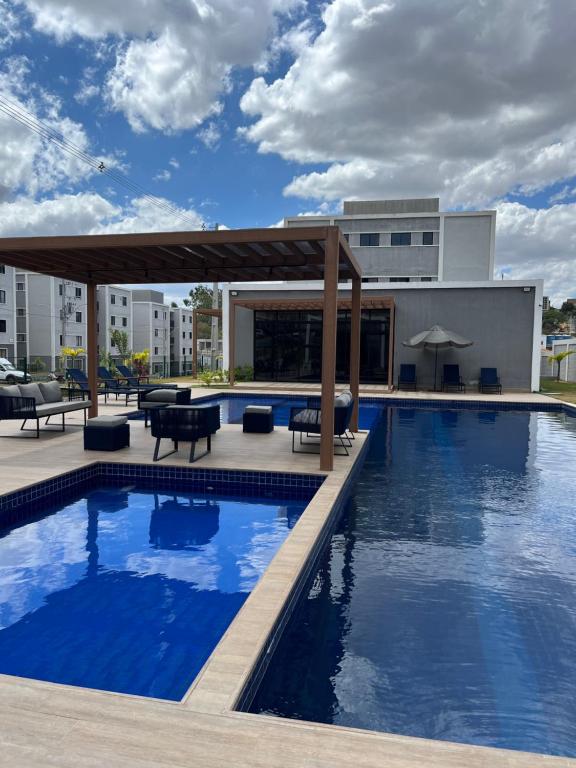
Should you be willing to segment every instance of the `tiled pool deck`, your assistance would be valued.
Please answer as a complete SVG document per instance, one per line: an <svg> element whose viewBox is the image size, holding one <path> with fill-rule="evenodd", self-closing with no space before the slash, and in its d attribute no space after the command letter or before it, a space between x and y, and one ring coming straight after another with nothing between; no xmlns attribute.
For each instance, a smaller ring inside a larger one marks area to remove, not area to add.
<svg viewBox="0 0 576 768"><path fill-rule="evenodd" d="M576 759L542 757L513 751L488 749L294 721L232 711L250 680L254 665L268 652L271 636L280 629L285 606L294 601L303 580L303 570L320 547L365 444L365 434L355 441L351 457L335 458L335 471L326 476L315 496L182 702L176 703L83 689L0 675L0 766L98 766L148 768L155 766L237 766L338 768L351 765L393 768L481 768L533 768L559 766L576 768ZM115 463L131 464L134 472L145 472L152 459L153 440L141 422L131 422L132 447L115 453L83 452L80 420L71 420L69 433L44 433L42 439L0 440L0 495L17 492L31 485L76 470L114 472ZM317 455L291 454L288 430L279 427L269 435L244 435L238 425L224 425L213 442L212 453L192 466L212 481L231 477L230 470L320 476ZM462 397L399 393L386 398L415 398L423 403L431 399L490 402L558 405L558 401L538 395L468 396ZM164 472L176 474L187 466L186 450L160 462ZM0 432L8 435L18 425L2 422ZM108 412L122 412L122 406L109 405ZM194 390L195 397L206 396L206 390ZM271 394L291 391L274 388Z"/></svg>

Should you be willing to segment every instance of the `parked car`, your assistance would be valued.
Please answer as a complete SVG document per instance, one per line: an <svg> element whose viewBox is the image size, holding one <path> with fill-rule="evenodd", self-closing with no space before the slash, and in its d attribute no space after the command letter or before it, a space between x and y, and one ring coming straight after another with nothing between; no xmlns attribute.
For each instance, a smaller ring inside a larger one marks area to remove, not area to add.
<svg viewBox="0 0 576 768"><path fill-rule="evenodd" d="M10 361L4 358L0 358L0 383L12 384L19 383L25 383L31 381L31 376L22 371L15 368L10 362Z"/></svg>

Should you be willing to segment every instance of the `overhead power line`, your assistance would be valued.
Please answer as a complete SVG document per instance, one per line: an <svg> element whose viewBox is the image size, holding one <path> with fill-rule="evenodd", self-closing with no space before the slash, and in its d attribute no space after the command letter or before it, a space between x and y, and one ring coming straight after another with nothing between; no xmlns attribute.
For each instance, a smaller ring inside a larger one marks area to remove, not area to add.
<svg viewBox="0 0 576 768"><path fill-rule="evenodd" d="M21 106L0 94L0 111L39 136L92 168L108 178L115 183L125 188L135 195L145 200L164 212L179 218L196 228L197 222L174 206L150 193L144 188L124 175L112 168L107 167L102 159L94 157L73 142L65 138L63 134L57 131Z"/></svg>

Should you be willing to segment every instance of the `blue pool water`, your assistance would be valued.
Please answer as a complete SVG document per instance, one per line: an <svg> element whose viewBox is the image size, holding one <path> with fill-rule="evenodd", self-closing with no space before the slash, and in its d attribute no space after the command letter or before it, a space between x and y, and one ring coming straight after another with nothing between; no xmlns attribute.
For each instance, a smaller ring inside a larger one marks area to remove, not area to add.
<svg viewBox="0 0 576 768"><path fill-rule="evenodd" d="M251 707L251 711L414 736L576 757L576 419L559 413L442 411L389 408L375 430L367 459L339 524L319 562L312 582L288 624Z"/></svg>
<svg viewBox="0 0 576 768"><path fill-rule="evenodd" d="M272 405L274 416L274 422L276 426L287 426L289 422L290 407L306 408L306 397L290 397L257 395L235 396L231 397L225 394L221 394L202 398L201 404L220 404L221 422L228 424L241 424L244 410L248 404ZM361 402L359 410L359 428L363 430L370 429L380 416L382 406L377 403L371 403ZM143 412L134 415L130 418L144 418Z"/></svg>
<svg viewBox="0 0 576 768"><path fill-rule="evenodd" d="M177 700L182 697L254 586L308 502L279 499L217 496L137 488L125 489L101 487L64 506L47 508L45 516L22 526L0 531L0 673L108 690Z"/></svg>

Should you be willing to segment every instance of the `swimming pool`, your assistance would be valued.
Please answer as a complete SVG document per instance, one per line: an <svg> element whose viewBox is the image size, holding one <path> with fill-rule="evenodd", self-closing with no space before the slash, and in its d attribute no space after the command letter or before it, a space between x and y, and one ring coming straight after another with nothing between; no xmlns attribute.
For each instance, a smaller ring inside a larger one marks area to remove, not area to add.
<svg viewBox="0 0 576 768"><path fill-rule="evenodd" d="M369 452L338 525L278 645L249 711L427 738L576 757L576 419L563 413L387 408L373 432Z"/></svg>
<svg viewBox="0 0 576 768"><path fill-rule="evenodd" d="M0 531L0 673L132 694L176 700L181 699L309 501L270 495L250 497L177 490L159 485L154 490L135 484L124 487L97 486L62 504L52 504L43 509L41 517Z"/></svg>

